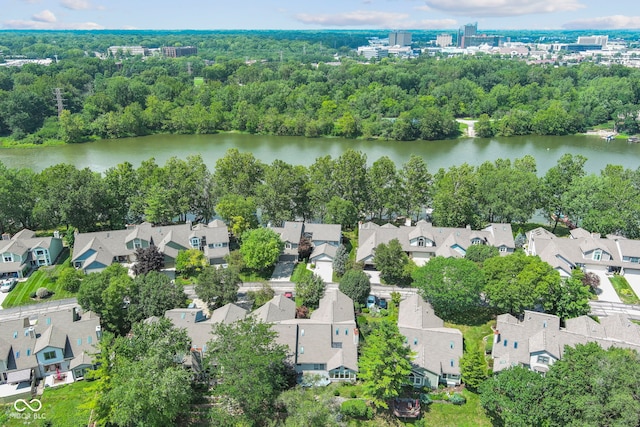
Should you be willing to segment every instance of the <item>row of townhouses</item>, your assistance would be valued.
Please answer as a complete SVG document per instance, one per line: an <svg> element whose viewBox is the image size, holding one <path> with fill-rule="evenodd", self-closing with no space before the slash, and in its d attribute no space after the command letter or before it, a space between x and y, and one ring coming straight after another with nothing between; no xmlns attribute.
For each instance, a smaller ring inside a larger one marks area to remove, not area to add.
<svg viewBox="0 0 640 427"><path fill-rule="evenodd" d="M197 370L199 361L207 350L207 343L213 339L211 333L215 323L232 323L249 315L253 315L259 320L270 324L277 333L277 342L286 345L290 352L290 361L301 378L306 374L319 378L321 383L355 380L358 372L358 353L359 333L356 323L353 301L338 290L328 290L320 302L319 308L312 313L309 319L297 319L295 302L282 296L277 296L251 313L234 304L228 304L216 310L207 318L200 309L176 309L167 311L165 315L177 327L186 328L192 342L191 353L184 362ZM398 326L415 355L410 381L416 387L436 387L441 383L452 385L460 384L460 372L459 361L463 352L462 334L459 330L445 327L443 321L435 315L430 305L416 294L400 302Z"/></svg>
<svg viewBox="0 0 640 427"><path fill-rule="evenodd" d="M608 235L604 237L596 233L591 233L581 228L577 228L570 231L570 238L559 238L543 228L537 228L527 233L526 252L530 255L537 255L544 261L550 264L564 276L570 276L573 269L578 268L585 268L589 270L605 270L611 272L616 272L626 275L640 275L640 240L634 240L616 235Z"/></svg>
<svg viewBox="0 0 640 427"><path fill-rule="evenodd" d="M613 346L617 347L634 349L640 352L640 326L622 314L600 317L598 322L587 315L565 320L565 326L561 327L560 318L556 316L539 312L525 311L521 319L508 314L498 315L494 336L492 355L494 359L493 372L498 372L513 366L523 366L538 372L545 373L553 363L562 358L566 346L574 347L578 344L585 344L589 342L595 342L605 349Z"/></svg>
<svg viewBox="0 0 640 427"><path fill-rule="evenodd" d="M61 310L42 310L38 313L24 316L20 314L5 316L0 321L0 387L3 396L19 393L22 388L29 392L34 380L45 379L45 385L53 385L57 382L67 383L83 378L87 370L94 367L95 346L102 337L102 333L99 318L92 312L82 312L78 306Z"/></svg>
<svg viewBox="0 0 640 427"><path fill-rule="evenodd" d="M26 277L31 270L43 266L52 265L56 260L62 251L63 247L62 240L58 237L36 237L35 232L27 229L24 229L12 236L4 233L0 241L0 254L2 254L0 261L0 278L11 277L21 278Z"/></svg>

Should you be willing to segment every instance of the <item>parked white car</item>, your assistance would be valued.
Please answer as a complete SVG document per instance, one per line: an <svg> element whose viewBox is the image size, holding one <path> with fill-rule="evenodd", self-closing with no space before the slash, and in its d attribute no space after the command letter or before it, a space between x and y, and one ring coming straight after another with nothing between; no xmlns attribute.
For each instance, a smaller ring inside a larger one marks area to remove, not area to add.
<svg viewBox="0 0 640 427"><path fill-rule="evenodd" d="M2 281L0 287L0 292L6 293L11 291L15 287L17 283L17 279L15 278L10 278Z"/></svg>

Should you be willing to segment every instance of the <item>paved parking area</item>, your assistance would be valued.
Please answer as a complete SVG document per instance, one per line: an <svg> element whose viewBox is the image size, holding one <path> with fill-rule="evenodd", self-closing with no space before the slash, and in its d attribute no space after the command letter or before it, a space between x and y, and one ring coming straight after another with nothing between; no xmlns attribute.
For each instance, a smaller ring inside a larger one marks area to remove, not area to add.
<svg viewBox="0 0 640 427"><path fill-rule="evenodd" d="M276 265L272 274L271 281L283 281L288 282L295 267L295 263L292 261L288 261L284 262L278 262Z"/></svg>
<svg viewBox="0 0 640 427"><path fill-rule="evenodd" d="M329 283L333 282L333 268L331 262L324 261L320 261L315 264L315 269L311 270L317 275L320 276L325 283Z"/></svg>
<svg viewBox="0 0 640 427"><path fill-rule="evenodd" d="M634 274L630 274L624 276L627 280L629 284L637 296L640 297L640 275Z"/></svg>
<svg viewBox="0 0 640 427"><path fill-rule="evenodd" d="M608 277L604 271L598 270L587 270L597 275L600 279L600 284L599 288L600 292L598 295L598 300L602 301L615 302L622 302L615 291Z"/></svg>

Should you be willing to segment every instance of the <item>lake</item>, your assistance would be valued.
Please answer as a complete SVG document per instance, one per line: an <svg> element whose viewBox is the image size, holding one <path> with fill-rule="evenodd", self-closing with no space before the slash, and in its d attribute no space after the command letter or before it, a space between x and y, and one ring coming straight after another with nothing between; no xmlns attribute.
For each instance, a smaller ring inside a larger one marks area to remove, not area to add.
<svg viewBox="0 0 640 427"><path fill-rule="evenodd" d="M311 165L319 156L330 155L335 158L349 148L365 152L370 163L383 156L388 156L399 166L408 160L411 154L417 154L425 159L431 172L466 162L476 166L485 161L500 158L514 159L529 154L536 159L539 174L544 174L564 153L579 154L587 157L586 170L596 174L608 164L615 164L634 169L640 165L640 144L631 144L623 140L606 141L594 136L568 136L558 137L532 136L484 139L463 138L455 140L406 142L350 140L338 138L326 138L310 139L302 137L289 137L224 133L213 135L160 135L112 140L102 140L83 144L23 149L0 149L0 159L7 167L27 167L37 171L59 163L70 163L79 168L88 167L96 171L103 172L114 165L127 161L137 167L142 161L154 157L161 166L171 157L185 158L193 154L201 154L206 163L212 171L216 161L230 148L251 152L259 159L267 164L278 158L290 164Z"/></svg>

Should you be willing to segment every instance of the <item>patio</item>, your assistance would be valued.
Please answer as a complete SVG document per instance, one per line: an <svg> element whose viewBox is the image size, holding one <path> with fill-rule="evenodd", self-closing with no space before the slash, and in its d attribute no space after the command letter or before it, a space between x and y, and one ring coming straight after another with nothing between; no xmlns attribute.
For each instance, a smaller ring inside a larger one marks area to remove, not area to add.
<svg viewBox="0 0 640 427"><path fill-rule="evenodd" d="M72 372L66 372L62 373L49 375L44 378L44 387L54 387L67 384L70 384L74 382L74 380Z"/></svg>

